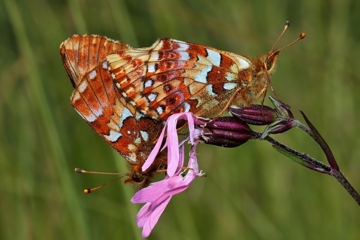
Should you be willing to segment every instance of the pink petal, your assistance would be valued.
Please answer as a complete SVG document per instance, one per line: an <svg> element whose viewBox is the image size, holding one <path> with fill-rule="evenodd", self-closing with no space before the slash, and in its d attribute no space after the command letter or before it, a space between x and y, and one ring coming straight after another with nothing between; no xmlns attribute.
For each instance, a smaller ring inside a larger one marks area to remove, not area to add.
<svg viewBox="0 0 360 240"><path fill-rule="evenodd" d="M141 209L137 215L136 219L138 227L143 228L142 235L144 237L148 237L171 199L174 195L182 192L187 189L192 181L198 176L202 176L203 172L199 172L196 153L196 146L200 143L195 140L195 129L194 120L198 124L202 121L198 119L191 113L179 113L169 117L154 148L142 168L143 172L152 164L158 153L158 152L167 147L168 149L168 157L167 174L164 180L152 184L146 188L139 190L130 201L134 203L146 203ZM185 138L179 145L176 125L179 119L187 119L189 131L189 136ZM184 171L183 167L185 159L184 142L189 140L193 145L190 152L190 154L188 165L188 169ZM167 135L166 144L161 148L165 133L167 127Z"/></svg>
<svg viewBox="0 0 360 240"><path fill-rule="evenodd" d="M152 202L154 201L165 192L168 190L168 185L167 180L163 180L158 182L153 183L149 186L140 190L137 192L135 194L131 200L132 203L136 203L136 204L148 202Z"/></svg>
<svg viewBox="0 0 360 240"><path fill-rule="evenodd" d="M138 227L143 228L142 236L147 238L156 224L167 205L171 199L173 195L180 193L187 189L192 181L196 178L196 174L193 170L189 170L184 178L181 175L172 177L162 181L158 182L162 189L165 185L167 190L160 195L155 195L158 196L154 201L150 201L145 204L141 209L137 215L136 219ZM148 195L152 198L156 197L150 193L154 189L150 187L146 188L145 194L141 194L137 197L139 197L142 203ZM132 202L134 202L133 199L136 198L134 195Z"/></svg>
<svg viewBox="0 0 360 240"><path fill-rule="evenodd" d="M171 198L171 196L160 196L156 201L147 203L142 207L136 217L136 219L138 227L143 227L145 224L147 220L156 209L160 207L161 208L166 207L168 203L168 201L165 201L169 198Z"/></svg>
<svg viewBox="0 0 360 240"><path fill-rule="evenodd" d="M193 169L196 174L200 173L199 172L197 158L196 152L196 148L199 143L198 142L196 143L191 147L190 151L190 155L188 163L188 167Z"/></svg>
<svg viewBox="0 0 360 240"><path fill-rule="evenodd" d="M195 116L191 113L187 113L186 115L188 123L189 132L190 136L190 141L193 145L194 141L194 130L195 132L194 120Z"/></svg>
<svg viewBox="0 0 360 240"><path fill-rule="evenodd" d="M152 230L158 221L161 215L165 209L167 205L171 199L171 197L168 197L164 202L155 209L145 221L143 226L142 237L145 238L149 236Z"/></svg>
<svg viewBox="0 0 360 240"><path fill-rule="evenodd" d="M157 142L155 146L151 152L149 156L145 162L142 167L142 171L146 171L151 165L155 159L159 151L163 140L166 127L167 126L165 126L162 131Z"/></svg>
<svg viewBox="0 0 360 240"><path fill-rule="evenodd" d="M167 139L168 157L167 176L172 177L175 173L178 167L179 155L179 147L177 131L176 129L177 121L179 117L182 113L178 114L175 114L169 117L168 121L167 122L168 126L167 133Z"/></svg>
<svg viewBox="0 0 360 240"><path fill-rule="evenodd" d="M178 172L181 172L182 170L181 168L183 167L184 163L185 147L183 143L180 147L179 152L179 157L178 168Z"/></svg>
<svg viewBox="0 0 360 240"><path fill-rule="evenodd" d="M179 158L179 145L177 131L177 124L178 120L187 118L188 126L190 134L190 140L192 144L194 141L194 115L191 113L179 113L171 116L169 118L167 122L168 127L167 134L168 159L168 162L167 173L170 177L173 176L178 169L180 164L179 165L179 161L181 161L181 158Z"/></svg>

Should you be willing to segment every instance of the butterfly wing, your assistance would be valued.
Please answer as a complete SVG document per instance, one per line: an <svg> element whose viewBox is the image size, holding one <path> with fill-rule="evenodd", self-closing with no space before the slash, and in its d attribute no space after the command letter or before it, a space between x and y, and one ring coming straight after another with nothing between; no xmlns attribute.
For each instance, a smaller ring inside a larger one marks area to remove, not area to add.
<svg viewBox="0 0 360 240"><path fill-rule="evenodd" d="M140 108L142 112L147 114L155 119L159 118L165 120L170 115L176 112L193 112L196 116L207 117L215 116L221 112L237 89L242 88L239 94L246 96L248 84L252 74L252 61L248 58L202 45L184 42L172 39L159 39L151 47L125 50L109 55L107 59L112 76L121 95L134 105Z"/></svg>
<svg viewBox="0 0 360 240"><path fill-rule="evenodd" d="M129 49L127 45L102 37L84 35L86 36L74 36L63 43L60 48L60 54L74 88L71 98L72 105L79 114L98 134L132 164L140 165L145 161L162 129L164 122L155 120L137 111L135 107L124 99L115 88L112 78L108 70L106 56L112 52Z"/></svg>
<svg viewBox="0 0 360 240"><path fill-rule="evenodd" d="M105 37L94 35L75 35L63 42L60 46L60 54L65 68L68 74L70 80L74 88L78 86L83 77L99 64L105 60L107 55L116 52L120 50L124 50L129 49L129 46L125 44L119 42Z"/></svg>

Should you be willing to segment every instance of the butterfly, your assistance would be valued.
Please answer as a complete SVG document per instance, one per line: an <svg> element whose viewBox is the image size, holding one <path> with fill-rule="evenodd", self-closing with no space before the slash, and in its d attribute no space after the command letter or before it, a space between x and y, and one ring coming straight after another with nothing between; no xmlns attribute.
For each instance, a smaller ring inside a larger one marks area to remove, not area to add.
<svg viewBox="0 0 360 240"><path fill-rule="evenodd" d="M71 104L79 114L104 140L121 154L130 164L130 171L127 175L125 182L134 184L140 188L147 186L154 172L162 168L166 169L166 150L160 153L150 168L144 173L141 168L154 146L167 118L174 113L183 112L190 112L199 117L217 117L232 104L240 106L249 106L265 94L270 82L270 77L275 70L276 60L280 50L272 50L268 53L255 59L206 46L167 38L159 39L150 47L144 48L132 48L126 44L104 37L95 35L72 36L60 45L60 55L70 80L74 88L71 98ZM289 45L304 37L304 35Z"/></svg>

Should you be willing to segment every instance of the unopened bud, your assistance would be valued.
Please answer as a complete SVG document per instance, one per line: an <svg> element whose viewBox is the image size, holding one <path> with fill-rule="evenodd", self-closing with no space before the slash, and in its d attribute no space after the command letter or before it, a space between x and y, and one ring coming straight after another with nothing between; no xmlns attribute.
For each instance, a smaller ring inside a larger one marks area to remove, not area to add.
<svg viewBox="0 0 360 240"><path fill-rule="evenodd" d="M273 104L275 108L275 112L276 111L278 116L282 118L295 118L290 110L290 106L286 104L281 101L270 96L269 97L269 98Z"/></svg>
<svg viewBox="0 0 360 240"><path fill-rule="evenodd" d="M275 121L277 117L275 110L267 106L261 105L252 105L248 107L237 107L231 106L229 109L230 114L239 119L249 124L256 125L267 125Z"/></svg>
<svg viewBox="0 0 360 240"><path fill-rule="evenodd" d="M278 121L273 122L273 123L268 125L264 131L261 137L262 139L271 134L278 134L287 131L296 126L296 122L292 119L286 118L288 119L282 119Z"/></svg>
<svg viewBox="0 0 360 240"><path fill-rule="evenodd" d="M252 138L252 131L248 125L242 121L236 118L232 117L221 117L212 120L204 125L202 131L200 138L206 143L209 144L226 147L235 147L239 146L243 144Z"/></svg>

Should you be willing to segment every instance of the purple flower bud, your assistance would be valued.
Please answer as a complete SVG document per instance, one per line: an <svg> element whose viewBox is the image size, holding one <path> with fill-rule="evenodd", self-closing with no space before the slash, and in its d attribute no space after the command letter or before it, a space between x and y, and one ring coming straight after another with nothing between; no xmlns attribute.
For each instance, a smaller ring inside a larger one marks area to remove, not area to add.
<svg viewBox="0 0 360 240"><path fill-rule="evenodd" d="M281 101L270 96L269 97L269 98L273 104L275 108L275 112L276 111L278 116L284 118L291 118L293 119L294 117L291 111L290 110L290 106L282 102Z"/></svg>
<svg viewBox="0 0 360 240"><path fill-rule="evenodd" d="M229 109L230 114L243 121L249 124L256 125L267 125L275 121L277 117L276 111L273 109L267 106L261 105L252 105L248 107L237 107L231 106Z"/></svg>
<svg viewBox="0 0 360 240"><path fill-rule="evenodd" d="M264 131L261 137L262 139L271 134L278 134L287 131L296 126L296 121L295 121L292 119L287 118L285 119L280 119L280 120L268 125Z"/></svg>
<svg viewBox="0 0 360 240"><path fill-rule="evenodd" d="M252 131L248 125L242 121L236 118L232 117L221 117L212 120L203 126L200 136L201 140L208 144L226 147L235 147L239 146L243 144L253 137Z"/></svg>

